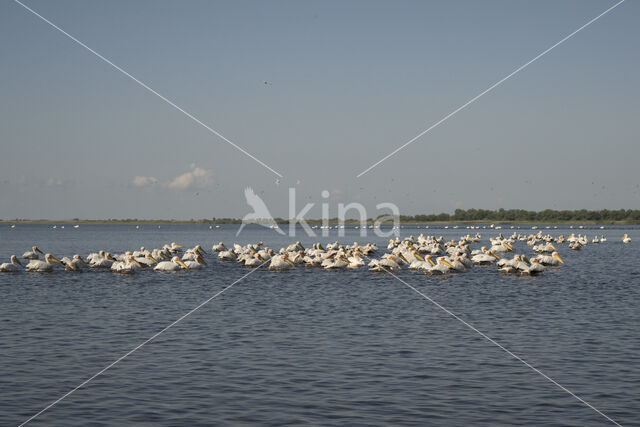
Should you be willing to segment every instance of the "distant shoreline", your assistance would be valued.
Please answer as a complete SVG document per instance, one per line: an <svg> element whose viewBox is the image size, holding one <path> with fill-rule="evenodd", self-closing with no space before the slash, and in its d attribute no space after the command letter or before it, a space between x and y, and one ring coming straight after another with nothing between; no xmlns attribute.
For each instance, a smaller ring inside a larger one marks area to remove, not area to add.
<svg viewBox="0 0 640 427"><path fill-rule="evenodd" d="M381 215L374 219L369 217L366 221L366 225L373 225L378 221L385 225L393 224L394 218L402 225L520 225L640 225L640 210L635 209L599 210L554 210L530 211L519 209L501 209L496 210L476 209L456 209L453 214L446 213L434 214L401 215L395 216ZM116 219L82 219L78 218L53 220L47 219L26 219L0 220L0 224L40 224L55 225L104 224L137 225L154 224L158 225L183 224L227 225L242 224L242 220L238 218L213 218L181 220L173 219L140 219L136 218ZM273 219L265 219L260 223L268 225L274 222L281 225L288 225L290 220L277 217ZM307 223L313 225L323 225L323 219L307 219ZM338 217L328 219L327 224L333 225L341 224ZM343 224L359 225L361 220L347 219Z"/></svg>
<svg viewBox="0 0 640 427"><path fill-rule="evenodd" d="M240 225L242 220L219 221L213 222L210 220L75 220L42 220L0 220L0 225L198 225ZM501 221L489 220L467 221L453 221L400 221L400 225L404 226L419 225L447 226L464 225L478 225L485 226L493 224L497 226L512 225L538 226L569 225L579 226L610 225L640 225L640 221L551 221L547 222L531 221ZM360 220L345 220L344 225L360 225ZM322 220L307 220L308 225L322 225ZM281 226L288 226L289 222L285 220L276 222ZM331 220L327 223L332 226L341 224L339 221ZM381 225L393 225L393 221L382 221ZM374 220L367 220L367 226L374 225Z"/></svg>

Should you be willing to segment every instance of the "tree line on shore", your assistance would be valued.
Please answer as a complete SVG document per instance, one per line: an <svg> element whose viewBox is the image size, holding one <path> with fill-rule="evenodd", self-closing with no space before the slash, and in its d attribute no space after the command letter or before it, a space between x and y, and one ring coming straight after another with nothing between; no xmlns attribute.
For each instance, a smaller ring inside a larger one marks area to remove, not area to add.
<svg viewBox="0 0 640 427"><path fill-rule="evenodd" d="M476 209L457 209L452 213L405 215L400 215L398 219L402 224L421 223L494 222L525 223L577 223L584 222L609 224L613 223L624 224L640 224L640 210L635 209L601 210L553 210L531 211L519 209L501 209L496 210ZM19 222L24 223L101 223L124 224L128 223L143 224L197 223L202 224L241 224L242 220L238 218L214 218L208 219L170 220L129 218L125 219L84 220L76 218L62 221L17 219L0 221L7 223ZM388 224L393 222L394 217L387 215L381 215L375 219L370 218L366 220L369 225L377 221ZM307 219L306 222L310 224L323 224L323 219ZM277 224L288 224L290 219L280 218L273 219ZM348 224L358 224L361 220L352 218L343 221ZM339 218L331 218L328 222L332 224L340 223ZM272 220L265 220L262 223L273 223Z"/></svg>

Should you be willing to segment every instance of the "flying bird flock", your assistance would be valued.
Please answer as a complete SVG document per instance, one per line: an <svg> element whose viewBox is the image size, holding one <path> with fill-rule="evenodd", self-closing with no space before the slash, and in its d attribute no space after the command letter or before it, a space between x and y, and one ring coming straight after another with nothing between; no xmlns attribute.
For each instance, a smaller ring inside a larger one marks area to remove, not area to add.
<svg viewBox="0 0 640 427"><path fill-rule="evenodd" d="M498 273L522 276L540 275L549 267L559 267L565 263L556 248L566 244L570 250L579 250L589 244L600 244L606 242L606 236L595 237L591 240L580 234L554 237L540 233L527 235L515 233L507 238L501 234L489 240L489 244L483 246L480 234L464 236L457 240L446 240L442 237L418 235L390 240L383 255L378 256L379 249L375 243L342 245L336 242L323 246L320 242L305 248L299 241L276 251L259 242L245 245L235 244L228 248L223 242L213 245L210 254L199 245L188 249L174 242L152 250L143 248L112 254L101 249L84 257L78 254L59 259L49 253L44 254L36 245L22 255L25 265L13 254L9 262L0 265L0 272L15 273L23 271L38 273L48 273L56 271L77 272L88 270L110 269L113 273L132 274L147 270L166 272L182 272L205 269L211 261L217 258L218 262L233 262L251 269L267 265L270 271L285 271L297 268L321 268L326 270L367 268L372 272L394 272L405 268L426 275L442 275L471 271L476 266L493 266ZM515 254L514 245L518 242L526 243L533 255ZM630 243L632 239L626 234L620 239L624 243ZM473 250L472 245L481 245Z"/></svg>

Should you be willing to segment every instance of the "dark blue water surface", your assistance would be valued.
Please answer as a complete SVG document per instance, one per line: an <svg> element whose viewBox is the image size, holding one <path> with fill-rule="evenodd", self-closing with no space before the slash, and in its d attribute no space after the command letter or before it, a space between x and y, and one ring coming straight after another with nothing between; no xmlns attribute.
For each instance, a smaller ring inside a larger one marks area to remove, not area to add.
<svg viewBox="0 0 640 427"><path fill-rule="evenodd" d="M606 425L608 420L497 347L393 277L361 270L337 271L298 268L288 274L258 270L33 420L32 425L270 425L293 424L342 425ZM640 425L640 296L639 229L542 229L554 235L578 232L608 236L608 242L571 252L564 243L558 249L567 264L535 278L500 276L494 267L476 267L464 273L442 277L426 276L403 269L398 276L623 425ZM0 274L0 423L16 426L248 272L243 266L219 262L209 253L207 269L173 274L147 271L127 277L106 271ZM4 263L14 252L19 256L34 244L58 257L104 249L116 252L177 242L190 246L200 243L208 252L217 241L246 243L260 241L276 249L295 240L330 242L338 240L334 229L329 237L285 237L258 226L247 227L237 239L235 225L211 229L204 225L174 226L89 226L58 228L47 226L0 226L0 258ZM401 235L433 234L456 239L469 229L400 229ZM359 237L359 230L347 229L341 243L376 241L384 253L387 239L374 236ZM499 231L480 229L484 244ZM626 246L619 239L627 231L634 241ZM516 244L517 253L532 253L524 243ZM528 226L517 231L531 233Z"/></svg>

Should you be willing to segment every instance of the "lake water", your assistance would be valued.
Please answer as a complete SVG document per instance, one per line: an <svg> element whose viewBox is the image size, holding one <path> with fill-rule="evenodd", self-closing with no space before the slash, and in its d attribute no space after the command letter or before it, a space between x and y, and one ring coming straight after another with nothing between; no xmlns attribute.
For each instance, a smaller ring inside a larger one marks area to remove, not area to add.
<svg viewBox="0 0 640 427"><path fill-rule="evenodd" d="M342 271L297 268L287 274L258 270L32 421L33 425L79 426L94 425L271 425L294 424L337 425L604 425L607 420L422 297L390 275L369 273L366 269ZM12 253L19 256L34 244L58 257L104 249L115 253L144 246L151 249L173 241L190 246L200 243L209 252L207 269L174 274L146 271L127 277L106 271L0 274L0 424L16 426L248 272L236 263L220 263L209 253L214 242L263 242L276 250L291 242L377 242L382 255L388 239L358 236L359 230L349 229L339 240L334 229L329 237L285 237L265 228L251 225L236 239L237 225L211 229L207 225L160 226L81 225L79 229L34 225L0 226L0 258L4 263ZM621 424L640 425L640 229L608 227L604 230L542 229L554 235L582 232L590 236L604 234L609 241L573 252L564 244L558 249L567 264L535 278L500 276L494 267L476 267L464 273L436 278L402 269L397 276L482 331ZM401 228L401 236L423 233L454 239L475 230ZM485 245L498 231L480 229ZM516 253L532 253L524 243L516 243ZM620 237L627 231L634 241L622 245ZM528 226L516 231L532 233Z"/></svg>

